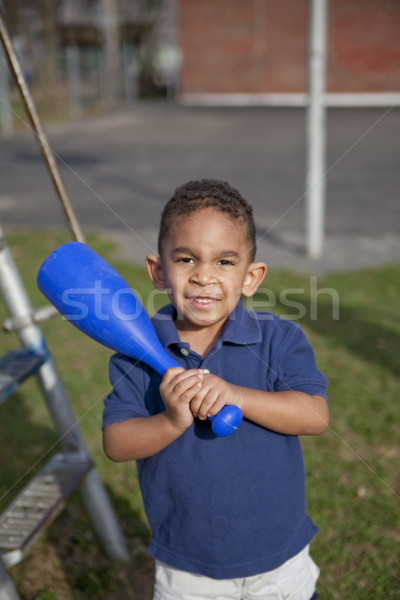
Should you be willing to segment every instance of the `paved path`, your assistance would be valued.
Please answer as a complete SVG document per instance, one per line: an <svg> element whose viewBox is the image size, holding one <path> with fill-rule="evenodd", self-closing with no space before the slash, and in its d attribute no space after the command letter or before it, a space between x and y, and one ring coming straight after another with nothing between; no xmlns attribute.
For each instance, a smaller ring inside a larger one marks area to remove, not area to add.
<svg viewBox="0 0 400 600"><path fill-rule="evenodd" d="M208 177L225 179L238 188L254 206L259 238L258 259L268 262L270 269L282 266L319 274L400 261L400 109L330 109L328 115L326 240L324 255L319 261L312 261L304 255L304 211L305 115L303 109L254 108L230 109L184 108L162 102L141 104L104 115L46 127L51 145L59 158L60 169L73 205L84 228L101 228L121 243L121 255L141 264L147 252L155 249L156 232L161 208L176 186L190 179ZM4 229L19 226L53 227L63 225L62 214L40 154L30 132L22 132L0 142L0 219Z"/></svg>

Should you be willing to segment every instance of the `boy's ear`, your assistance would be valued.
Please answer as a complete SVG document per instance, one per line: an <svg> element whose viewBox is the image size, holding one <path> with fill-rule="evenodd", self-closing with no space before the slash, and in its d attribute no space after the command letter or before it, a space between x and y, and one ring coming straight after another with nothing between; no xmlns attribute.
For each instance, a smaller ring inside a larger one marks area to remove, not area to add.
<svg viewBox="0 0 400 600"><path fill-rule="evenodd" d="M248 268L248 269L243 285L242 289L242 293L245 297L249 297L253 296L259 287L263 280L267 272L267 265L261 261L256 263L251 263Z"/></svg>
<svg viewBox="0 0 400 600"><path fill-rule="evenodd" d="M146 258L146 268L149 275L156 289L160 290L164 290L166 288L165 281L160 258L154 255L148 255Z"/></svg>

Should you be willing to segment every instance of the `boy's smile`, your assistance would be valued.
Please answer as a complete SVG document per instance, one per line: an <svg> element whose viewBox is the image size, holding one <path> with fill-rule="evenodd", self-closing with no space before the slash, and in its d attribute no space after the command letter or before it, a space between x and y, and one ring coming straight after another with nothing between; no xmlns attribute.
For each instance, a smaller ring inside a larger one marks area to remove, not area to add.
<svg viewBox="0 0 400 600"><path fill-rule="evenodd" d="M265 274L265 264L248 262L251 250L243 222L212 208L206 208L178 218L163 241L161 258L148 257L147 266L154 283L159 289L166 288L170 299L177 311L176 326L183 341L187 341L193 346L194 338L208 340L206 346L213 345L220 334L224 324L235 308L242 294L249 296L253 294ZM262 277L253 290L255 280L254 268L262 270Z"/></svg>

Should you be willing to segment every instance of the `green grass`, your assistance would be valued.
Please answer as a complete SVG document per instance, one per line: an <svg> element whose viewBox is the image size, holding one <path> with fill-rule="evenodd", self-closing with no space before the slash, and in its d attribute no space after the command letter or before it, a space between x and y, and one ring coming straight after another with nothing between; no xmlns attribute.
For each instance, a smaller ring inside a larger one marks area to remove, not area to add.
<svg viewBox="0 0 400 600"><path fill-rule="evenodd" d="M399 557L400 523L399 447L400 431L399 375L400 371L400 326L398 317L400 265L391 265L384 268L332 275L324 279L311 279L308 275L283 271L271 272L253 303L256 308L266 307L275 312L299 320L315 349L318 364L329 378L330 429L321 437L303 438L307 480L308 509L321 529L312 546L312 553L321 570L318 592L324 600L355 600L398 599L400 578ZM110 352L87 338L61 319L45 323L43 330L88 445L120 519L132 558L130 565L111 563L103 554L78 493L26 559L10 571L22 600L85 600L150 599L152 585L152 561L145 555L149 532L142 507L134 464L112 464L103 457L100 434L103 399L109 390L107 363ZM34 466L33 471L43 462L43 456L59 449L58 442L42 398L33 381L28 381L0 407L0 507L4 508L27 479L22 476ZM34 307L44 304L35 284L38 267L51 250L69 238L66 234L48 231L8 234L8 241ZM146 299L153 289L143 269L118 260L115 245L93 234L88 239L90 244L115 266L130 284ZM2 351L19 346L15 336L1 333ZM164 302L163 298L157 297L157 307ZM0 303L1 317L6 316Z"/></svg>

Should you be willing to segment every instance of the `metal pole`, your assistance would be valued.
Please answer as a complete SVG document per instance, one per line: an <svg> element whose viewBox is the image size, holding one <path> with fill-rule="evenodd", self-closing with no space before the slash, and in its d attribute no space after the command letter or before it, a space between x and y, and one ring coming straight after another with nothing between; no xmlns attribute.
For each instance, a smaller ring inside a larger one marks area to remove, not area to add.
<svg viewBox="0 0 400 600"><path fill-rule="evenodd" d="M41 151L57 193L60 199L67 221L68 225L73 236L77 241L84 241L84 237L70 202L55 161L53 153L43 130L31 96L24 78L19 62L15 53L1 14L0 15L0 36L10 68L20 91L28 116L40 146Z"/></svg>
<svg viewBox="0 0 400 600"><path fill-rule="evenodd" d="M306 218L307 252L311 258L316 259L322 255L324 241L325 197L325 104L324 96L325 90L326 42L327 0L309 0L310 12L309 73L309 92L307 114L307 167L305 196L306 200Z"/></svg>
<svg viewBox="0 0 400 600"><path fill-rule="evenodd" d="M0 596L1 600L19 600L19 596L15 588L12 580L0 556Z"/></svg>

